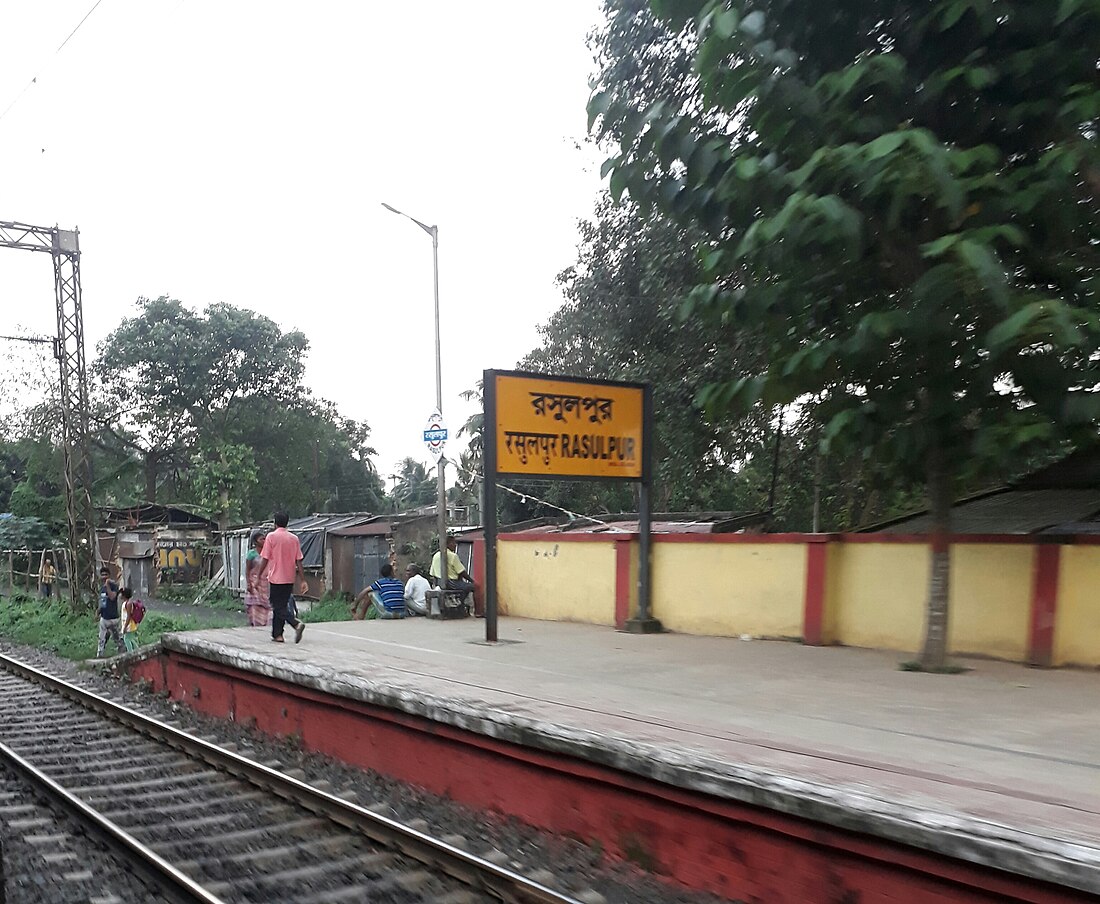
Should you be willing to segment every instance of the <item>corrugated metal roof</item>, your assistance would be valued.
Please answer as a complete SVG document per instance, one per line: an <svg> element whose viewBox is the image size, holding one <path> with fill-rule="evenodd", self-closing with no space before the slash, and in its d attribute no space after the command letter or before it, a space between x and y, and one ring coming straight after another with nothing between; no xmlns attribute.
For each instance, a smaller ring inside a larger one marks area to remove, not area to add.
<svg viewBox="0 0 1100 904"><path fill-rule="evenodd" d="M604 524L545 525L526 528L516 531L508 531L509 536L528 534L561 533L577 534L582 533L637 533L639 529L639 520L620 520ZM708 534L716 532L717 523L709 521L651 521L651 533L662 534Z"/></svg>
<svg viewBox="0 0 1100 904"><path fill-rule="evenodd" d="M328 531L334 536L346 537L387 535L392 532L394 524L388 519L384 519L342 529Z"/></svg>
<svg viewBox="0 0 1100 904"><path fill-rule="evenodd" d="M291 520L288 526L289 531L297 534L304 531L319 530L331 531L364 523L371 520L376 516L370 513L362 512L355 513L316 513Z"/></svg>
<svg viewBox="0 0 1100 904"><path fill-rule="evenodd" d="M1100 512L1100 488L1090 489L1058 489L1024 490L1008 489L955 504L951 512L951 531L960 534L1030 534L1072 522L1092 521ZM925 512L880 528L882 533L926 533L932 529L931 515Z"/></svg>
<svg viewBox="0 0 1100 904"><path fill-rule="evenodd" d="M207 527L217 527L216 522L179 506L154 504L138 504L130 507L99 507L97 511L99 518L99 526L122 526L144 524L192 524Z"/></svg>

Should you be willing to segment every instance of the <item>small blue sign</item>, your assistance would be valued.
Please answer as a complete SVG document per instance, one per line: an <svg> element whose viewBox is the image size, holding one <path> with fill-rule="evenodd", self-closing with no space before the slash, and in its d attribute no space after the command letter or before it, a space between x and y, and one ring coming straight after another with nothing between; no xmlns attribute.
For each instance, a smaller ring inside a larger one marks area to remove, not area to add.
<svg viewBox="0 0 1100 904"><path fill-rule="evenodd" d="M435 428L433 429L426 429L423 434L425 443L438 443L447 441L448 437L448 431L444 428Z"/></svg>

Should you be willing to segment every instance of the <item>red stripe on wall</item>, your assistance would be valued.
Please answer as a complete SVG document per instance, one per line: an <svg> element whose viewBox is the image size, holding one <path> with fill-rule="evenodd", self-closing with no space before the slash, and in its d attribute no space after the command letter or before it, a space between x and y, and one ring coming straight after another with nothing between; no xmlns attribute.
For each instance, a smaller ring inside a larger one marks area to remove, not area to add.
<svg viewBox="0 0 1100 904"><path fill-rule="evenodd" d="M1031 666L1048 667L1053 663L1053 647L1060 565L1060 546L1052 543L1041 543L1037 546L1034 572L1028 652L1028 661Z"/></svg>
<svg viewBox="0 0 1100 904"><path fill-rule="evenodd" d="M808 645L821 645L823 641L823 630L825 598L826 564L828 545L826 536L807 545L806 580L804 602L803 631L803 642Z"/></svg>

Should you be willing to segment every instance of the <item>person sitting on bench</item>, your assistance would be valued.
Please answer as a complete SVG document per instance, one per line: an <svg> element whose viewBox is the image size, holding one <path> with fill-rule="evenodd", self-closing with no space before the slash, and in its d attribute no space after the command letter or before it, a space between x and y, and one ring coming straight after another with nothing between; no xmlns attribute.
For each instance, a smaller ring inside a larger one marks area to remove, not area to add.
<svg viewBox="0 0 1100 904"><path fill-rule="evenodd" d="M447 538L446 544L447 550L447 576L445 586L442 580L443 570L441 566L441 557L440 552L436 553L432 560L430 568L430 574L437 586L449 592L458 594L463 598L474 591L476 586L455 551L457 543L453 536Z"/></svg>

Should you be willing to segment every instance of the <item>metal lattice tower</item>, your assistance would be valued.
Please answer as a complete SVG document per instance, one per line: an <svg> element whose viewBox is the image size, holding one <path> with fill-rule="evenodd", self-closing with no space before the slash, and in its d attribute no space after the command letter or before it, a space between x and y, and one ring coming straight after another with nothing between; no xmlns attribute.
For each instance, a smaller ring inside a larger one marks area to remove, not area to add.
<svg viewBox="0 0 1100 904"><path fill-rule="evenodd" d="M85 359L78 231L0 221L0 247L5 247L50 253L53 259L57 330L53 349L59 365L65 497L69 547L72 571L69 582L70 601L76 605L81 595L81 588L93 590L96 582L95 567L97 557L94 516L91 498L91 466L88 448L88 395Z"/></svg>

